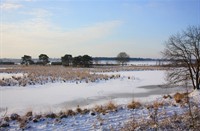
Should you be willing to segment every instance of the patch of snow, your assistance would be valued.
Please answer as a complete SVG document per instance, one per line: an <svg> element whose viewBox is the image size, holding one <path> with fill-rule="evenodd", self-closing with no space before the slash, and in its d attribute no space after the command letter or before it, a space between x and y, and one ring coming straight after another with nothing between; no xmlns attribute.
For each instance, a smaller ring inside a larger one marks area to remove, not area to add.
<svg viewBox="0 0 200 131"><path fill-rule="evenodd" d="M27 74L21 73L0 73L0 79L6 78L19 77L23 77Z"/></svg>
<svg viewBox="0 0 200 131"><path fill-rule="evenodd" d="M188 96L193 98L195 102L200 103L200 90L196 90L198 89L195 90L189 94L190 95Z"/></svg>
<svg viewBox="0 0 200 131"><path fill-rule="evenodd" d="M197 90L197 89L193 91L189 94L189 97L193 97L198 96L200 95L200 90Z"/></svg>

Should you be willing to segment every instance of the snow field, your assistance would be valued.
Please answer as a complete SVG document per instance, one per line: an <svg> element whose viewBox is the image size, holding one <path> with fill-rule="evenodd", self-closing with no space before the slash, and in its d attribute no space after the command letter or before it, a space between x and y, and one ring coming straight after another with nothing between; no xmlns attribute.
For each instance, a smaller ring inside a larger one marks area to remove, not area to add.
<svg viewBox="0 0 200 131"><path fill-rule="evenodd" d="M163 99L162 94L166 93L166 89L154 86L165 84L164 71L153 71L130 71L110 72L98 73L101 74L105 74L110 76L115 75L120 75L119 78L107 80L101 80L90 83L80 82L82 83L70 82L63 82L49 83L42 85L31 85L24 87L14 86L12 87L8 86L0 88L1 98L0 104L1 109L8 109L7 116L14 112L23 115L29 111L33 111L34 114L41 114L64 111L70 109L75 109L79 104L82 109L87 108L93 109L96 105L105 105L108 101L112 101L118 105L119 105L116 111L112 111L105 114L99 113L95 113L95 115L90 115L92 113L80 114L61 119L59 117L54 119L50 118L41 118L38 122L34 123L32 120L27 123L27 130L36 130L40 131L47 130L53 130L62 131L67 130L72 131L79 130L83 131L92 130L119 130L125 126L128 121L135 120L143 122L143 120L152 120L151 116L154 111L153 109L149 109L145 106L143 106L138 109L127 109L126 104L130 103L133 99L142 103L152 104L156 102L163 103L164 106L158 107L158 118L160 122L163 119L171 117L176 114L181 115L188 111L188 106L175 103L173 99ZM10 126L4 129L13 130L21 130L18 122L14 121L9 121ZM199 91L193 91L189 96L196 102L200 95ZM175 88L170 92L173 93L180 90L179 88ZM5 110L2 110L1 115L5 114ZM155 94L151 92L160 91ZM149 126L150 130L154 127Z"/></svg>

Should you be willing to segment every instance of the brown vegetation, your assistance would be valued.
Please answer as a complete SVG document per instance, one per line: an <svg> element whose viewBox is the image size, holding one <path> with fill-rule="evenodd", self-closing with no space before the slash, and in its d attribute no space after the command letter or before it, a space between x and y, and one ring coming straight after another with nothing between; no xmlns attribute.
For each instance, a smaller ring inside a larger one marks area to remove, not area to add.
<svg viewBox="0 0 200 131"><path fill-rule="evenodd" d="M12 76L11 78L4 78L0 79L0 86L13 86L17 85L22 86L39 84L42 85L49 82L53 83L56 82L61 82L74 81L78 83L83 81L87 83L92 82L94 82L98 80L105 80L114 79L119 77L118 75L114 75L110 76L105 74L101 74L95 73L94 74L93 69L87 68L75 68L59 66L15 66L14 68L10 69L8 69L0 70L0 73L23 73L25 74L21 77Z"/></svg>
<svg viewBox="0 0 200 131"><path fill-rule="evenodd" d="M139 102L133 101L127 105L127 108L130 109L136 109L141 107L141 103Z"/></svg>

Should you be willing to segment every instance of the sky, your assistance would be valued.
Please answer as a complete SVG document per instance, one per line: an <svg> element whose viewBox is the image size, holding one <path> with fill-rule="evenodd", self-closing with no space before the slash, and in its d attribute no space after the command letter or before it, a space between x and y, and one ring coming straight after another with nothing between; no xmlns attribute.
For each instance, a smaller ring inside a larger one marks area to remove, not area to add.
<svg viewBox="0 0 200 131"><path fill-rule="evenodd" d="M175 34L184 30L189 26L193 26L200 25L200 0L0 0L0 58L20 58L24 55L29 55L36 59L41 54L46 54L52 58L59 58L67 54L71 54L75 56L87 54L94 57L115 57L120 52L126 52L131 57L160 58L162 57L161 52L164 48L164 44L170 36Z"/></svg>

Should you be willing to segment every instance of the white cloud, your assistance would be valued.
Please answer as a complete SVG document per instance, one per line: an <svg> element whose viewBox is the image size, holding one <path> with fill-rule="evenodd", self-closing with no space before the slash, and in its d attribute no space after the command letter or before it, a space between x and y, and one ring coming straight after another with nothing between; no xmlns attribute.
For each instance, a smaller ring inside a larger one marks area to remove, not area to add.
<svg viewBox="0 0 200 131"><path fill-rule="evenodd" d="M116 28L121 25L121 21L112 21L97 23L93 25L88 26L75 29L71 31L66 31L66 29L62 29L59 27L49 22L41 17L34 17L36 18L19 23L2 23L0 28L2 29L2 51L3 49L2 57L19 57L25 54L33 55L31 56L36 57L41 53L46 53L50 55L50 57L59 57L65 53L80 54L88 51L88 43L94 42L106 37L113 33Z"/></svg>
<svg viewBox="0 0 200 131"><path fill-rule="evenodd" d="M33 9L33 10L25 12L21 12L22 14L34 16L32 17L36 18L41 18L48 17L52 15L48 10L42 9Z"/></svg>
<svg viewBox="0 0 200 131"><path fill-rule="evenodd" d="M23 7L23 5L15 3L7 3L9 2L0 4L0 9L5 10L10 10L17 9Z"/></svg>

